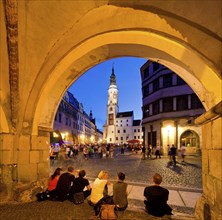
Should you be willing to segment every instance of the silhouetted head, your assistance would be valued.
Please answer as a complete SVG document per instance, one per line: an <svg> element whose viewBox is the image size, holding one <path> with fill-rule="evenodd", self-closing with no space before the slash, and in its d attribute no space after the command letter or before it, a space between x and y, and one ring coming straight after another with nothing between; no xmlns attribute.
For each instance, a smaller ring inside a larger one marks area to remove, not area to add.
<svg viewBox="0 0 222 220"><path fill-rule="evenodd" d="M155 173L153 177L153 181L154 183L159 185L162 181L162 178L160 174L156 173Z"/></svg>
<svg viewBox="0 0 222 220"><path fill-rule="evenodd" d="M74 170L75 169L71 166L69 166L67 170L69 170L67 171L72 173Z"/></svg>
<svg viewBox="0 0 222 220"><path fill-rule="evenodd" d="M80 170L79 172L79 176L80 178L84 178L86 174L85 170Z"/></svg>
<svg viewBox="0 0 222 220"><path fill-rule="evenodd" d="M122 181L124 181L125 177L125 174L121 172L119 172L118 175L118 179Z"/></svg>

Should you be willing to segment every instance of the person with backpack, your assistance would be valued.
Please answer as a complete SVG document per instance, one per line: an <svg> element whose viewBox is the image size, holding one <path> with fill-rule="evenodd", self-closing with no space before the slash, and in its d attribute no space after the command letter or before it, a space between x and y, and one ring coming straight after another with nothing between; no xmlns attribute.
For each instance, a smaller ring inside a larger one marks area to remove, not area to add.
<svg viewBox="0 0 222 220"><path fill-rule="evenodd" d="M82 192L84 196L84 200L85 199L91 194L91 187L89 183L88 179L85 178L86 173L85 170L80 170L78 174L78 177L74 179L73 184L71 187L69 195L69 199L74 202L75 202L74 199L74 195L78 193ZM85 186L87 190L84 190Z"/></svg>

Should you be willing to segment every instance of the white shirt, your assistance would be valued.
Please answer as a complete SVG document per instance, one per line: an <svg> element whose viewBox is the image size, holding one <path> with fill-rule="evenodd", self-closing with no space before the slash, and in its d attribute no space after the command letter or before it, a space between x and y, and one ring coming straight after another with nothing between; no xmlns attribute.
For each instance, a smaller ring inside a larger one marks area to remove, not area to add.
<svg viewBox="0 0 222 220"><path fill-rule="evenodd" d="M106 183L107 185L107 180L103 179L96 178L96 179L93 184L92 189L91 195L90 198L91 202L95 204L102 198L103 198L103 193Z"/></svg>

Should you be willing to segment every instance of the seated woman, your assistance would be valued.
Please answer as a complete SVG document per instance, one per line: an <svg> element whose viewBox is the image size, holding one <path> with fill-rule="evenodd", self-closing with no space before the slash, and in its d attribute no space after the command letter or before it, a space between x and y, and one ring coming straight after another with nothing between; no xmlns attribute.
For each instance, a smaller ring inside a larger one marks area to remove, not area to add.
<svg viewBox="0 0 222 220"><path fill-rule="evenodd" d="M95 180L92 187L92 190L90 198L90 203L94 206L95 214L98 215L100 208L102 204L111 203L112 199L112 197L108 195L107 185L109 185L110 184L108 180L108 172L102 170L98 175L98 176Z"/></svg>
<svg viewBox="0 0 222 220"><path fill-rule="evenodd" d="M72 200L75 193L82 192L84 193L84 199L86 199L91 193L91 187L89 183L88 179L84 178L86 174L85 170L80 170L78 173L78 177L74 179L73 184L70 190L69 196L70 200ZM84 190L85 186L87 190Z"/></svg>
<svg viewBox="0 0 222 220"><path fill-rule="evenodd" d="M55 196L55 191L58 181L59 178L62 172L62 169L60 168L56 168L56 169L52 175L51 176L49 181L47 190L49 191L50 198L54 198Z"/></svg>
<svg viewBox="0 0 222 220"><path fill-rule="evenodd" d="M121 172L119 172L117 176L117 183L116 181L113 185L113 201L119 211L124 211L128 206L128 202L127 198L128 194L127 187L128 186L127 183L124 182L125 178L125 174Z"/></svg>

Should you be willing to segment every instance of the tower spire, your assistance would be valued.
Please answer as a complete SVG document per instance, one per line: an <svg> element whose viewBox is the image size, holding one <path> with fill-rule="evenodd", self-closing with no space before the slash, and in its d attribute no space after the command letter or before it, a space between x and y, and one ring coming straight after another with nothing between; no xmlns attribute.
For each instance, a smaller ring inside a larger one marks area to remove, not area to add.
<svg viewBox="0 0 222 220"><path fill-rule="evenodd" d="M114 71L114 62L112 65L112 73L110 77L110 85L116 85L116 77Z"/></svg>
<svg viewBox="0 0 222 220"><path fill-rule="evenodd" d="M114 62L112 65L112 74L114 74Z"/></svg>

